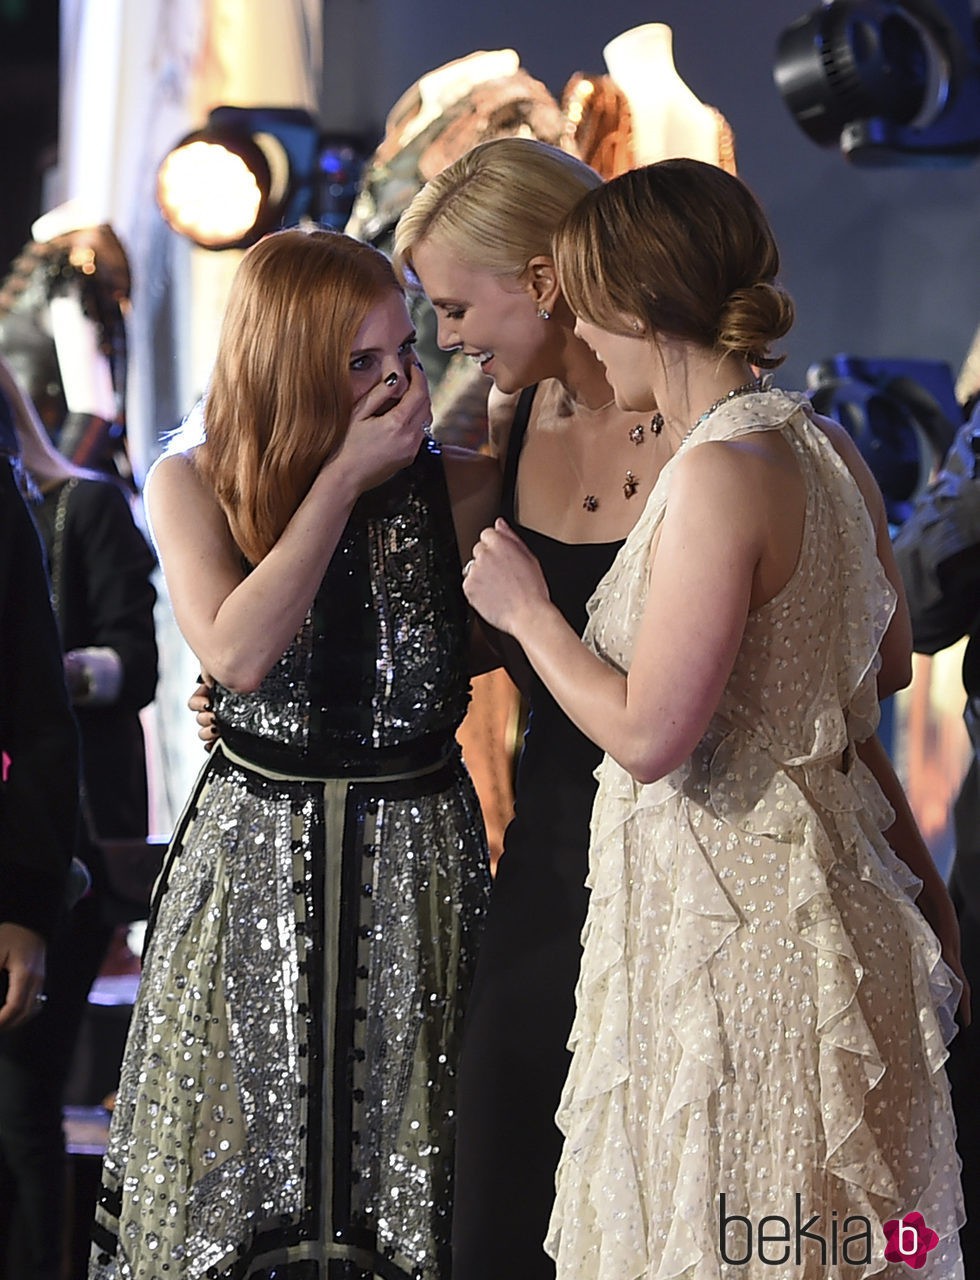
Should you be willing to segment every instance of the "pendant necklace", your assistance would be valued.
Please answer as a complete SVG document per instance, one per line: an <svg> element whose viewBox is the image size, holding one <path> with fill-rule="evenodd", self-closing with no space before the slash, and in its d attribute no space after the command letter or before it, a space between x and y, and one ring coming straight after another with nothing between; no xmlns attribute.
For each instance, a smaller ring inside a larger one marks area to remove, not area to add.
<svg viewBox="0 0 980 1280"><path fill-rule="evenodd" d="M631 499L638 491L640 481L638 475L630 468L626 468L622 484L623 497L627 500ZM592 514L599 509L600 502L599 497L591 492L586 492L582 501L582 508ZM643 424L638 424L628 431L628 436L634 445L638 446L644 443L644 429ZM579 484L584 488L581 472L572 458L568 455ZM659 435L662 425L662 419L659 429L652 424L654 435ZM655 419L661 416L657 414Z"/></svg>
<svg viewBox="0 0 980 1280"><path fill-rule="evenodd" d="M625 472L621 487L623 492L624 499L629 500L637 493L639 486L639 476L629 467ZM593 409L570 397L575 412L589 416L595 416L614 405L614 399ZM644 444L646 429L644 423L638 423L628 431L628 437L635 447ZM583 495L582 508L591 514L597 511L600 504L599 498L595 493L587 492ZM653 436L658 437L662 432L664 425L663 415L658 411L653 414L649 423L649 428ZM569 458L581 488L585 488L581 473L569 454Z"/></svg>

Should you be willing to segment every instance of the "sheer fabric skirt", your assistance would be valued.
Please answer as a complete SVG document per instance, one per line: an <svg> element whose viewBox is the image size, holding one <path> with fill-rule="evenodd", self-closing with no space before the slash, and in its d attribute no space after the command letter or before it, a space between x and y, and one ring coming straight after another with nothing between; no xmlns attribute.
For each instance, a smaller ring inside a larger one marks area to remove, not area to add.
<svg viewBox="0 0 980 1280"><path fill-rule="evenodd" d="M457 753L415 771L379 778L292 778L255 767L219 743L205 767L176 831L155 897L139 996L134 1010L106 1155L89 1280L162 1280L203 1277L323 1280L376 1275L391 1280L443 1280L448 1274L456 1062L462 1015L489 884L480 808Z"/></svg>

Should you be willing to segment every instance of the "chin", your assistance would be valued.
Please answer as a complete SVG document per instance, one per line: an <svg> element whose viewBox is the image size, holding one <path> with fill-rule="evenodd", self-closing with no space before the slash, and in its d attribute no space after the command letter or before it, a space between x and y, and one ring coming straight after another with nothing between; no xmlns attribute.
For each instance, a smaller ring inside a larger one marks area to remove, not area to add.
<svg viewBox="0 0 980 1280"><path fill-rule="evenodd" d="M618 392L614 390L614 396L617 407L625 412L643 415L650 415L657 411L657 405L656 400L646 396L635 395L631 396L627 394Z"/></svg>
<svg viewBox="0 0 980 1280"><path fill-rule="evenodd" d="M491 380L498 391L503 394L508 395L514 394L522 390L526 384L520 382L511 374L504 370L495 371L487 375Z"/></svg>

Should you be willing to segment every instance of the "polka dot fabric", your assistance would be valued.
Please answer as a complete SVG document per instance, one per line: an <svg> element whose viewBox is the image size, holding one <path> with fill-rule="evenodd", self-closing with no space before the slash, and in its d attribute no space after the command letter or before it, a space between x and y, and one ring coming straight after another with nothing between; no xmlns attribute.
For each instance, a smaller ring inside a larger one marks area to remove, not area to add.
<svg viewBox="0 0 980 1280"><path fill-rule="evenodd" d="M909 1275L906 1263L887 1261L884 1224L917 1210L938 1238L919 1274L932 1280L962 1275L956 1231L963 1218L953 1124L943 1066L959 988L913 899L920 885L882 837L894 815L853 746L877 726L877 650L896 603L876 555L873 526L858 487L800 396L768 389L727 402L700 424L681 449L761 430L780 430L793 447L807 483L804 545L793 577L775 598L751 614L734 670L708 732L685 767L651 785L638 784L607 756L600 767L590 858L591 899L572 1039L573 1061L558 1117L565 1140L548 1243L560 1280L698 1280ZM668 504L676 458L666 467L641 519L591 601L587 643L625 671L645 600L651 542Z"/></svg>

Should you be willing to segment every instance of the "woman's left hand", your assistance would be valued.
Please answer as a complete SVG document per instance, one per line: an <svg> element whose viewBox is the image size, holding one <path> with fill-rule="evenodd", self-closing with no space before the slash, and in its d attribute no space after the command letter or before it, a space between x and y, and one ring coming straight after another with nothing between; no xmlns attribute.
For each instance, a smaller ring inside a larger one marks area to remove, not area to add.
<svg viewBox="0 0 980 1280"><path fill-rule="evenodd" d="M550 596L538 561L502 518L491 527L484 529L474 549L473 558L464 570L464 592L471 605L488 623L499 630L520 638L520 632L537 609L550 603Z"/></svg>

